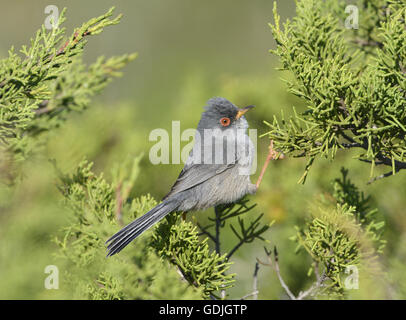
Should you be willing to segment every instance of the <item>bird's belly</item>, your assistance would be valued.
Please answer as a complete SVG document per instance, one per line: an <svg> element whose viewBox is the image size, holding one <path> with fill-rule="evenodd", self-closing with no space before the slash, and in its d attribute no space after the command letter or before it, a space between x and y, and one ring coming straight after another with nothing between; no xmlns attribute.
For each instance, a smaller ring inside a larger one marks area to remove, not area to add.
<svg viewBox="0 0 406 320"><path fill-rule="evenodd" d="M232 203L238 200L248 193L251 193L250 187L252 186L249 175L242 175L239 169L239 165L234 168L226 171L210 179L210 183L203 183L185 192L185 197L183 203L179 208L180 211L198 210L202 210L221 204Z"/></svg>

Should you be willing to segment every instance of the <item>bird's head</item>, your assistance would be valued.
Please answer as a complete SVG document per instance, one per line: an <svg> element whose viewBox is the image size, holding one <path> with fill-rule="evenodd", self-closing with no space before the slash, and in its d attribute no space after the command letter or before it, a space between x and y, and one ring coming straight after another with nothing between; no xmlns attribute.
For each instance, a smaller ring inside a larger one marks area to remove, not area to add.
<svg viewBox="0 0 406 320"><path fill-rule="evenodd" d="M211 129L219 129L223 130L230 129L248 129L248 124L244 115L247 111L255 107L251 105L243 108L239 108L225 98L217 97L211 99L208 101L198 126L198 130Z"/></svg>

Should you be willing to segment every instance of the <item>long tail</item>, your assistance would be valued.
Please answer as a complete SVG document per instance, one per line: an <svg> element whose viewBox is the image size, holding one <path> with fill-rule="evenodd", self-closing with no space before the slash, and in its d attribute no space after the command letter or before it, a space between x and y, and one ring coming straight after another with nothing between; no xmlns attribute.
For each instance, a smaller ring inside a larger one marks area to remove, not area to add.
<svg viewBox="0 0 406 320"><path fill-rule="evenodd" d="M107 252L107 257L111 256L121 251L125 247L132 241L140 235L162 219L167 215L177 209L178 205L175 201L164 201L139 218L135 220L122 229L106 241L108 253Z"/></svg>

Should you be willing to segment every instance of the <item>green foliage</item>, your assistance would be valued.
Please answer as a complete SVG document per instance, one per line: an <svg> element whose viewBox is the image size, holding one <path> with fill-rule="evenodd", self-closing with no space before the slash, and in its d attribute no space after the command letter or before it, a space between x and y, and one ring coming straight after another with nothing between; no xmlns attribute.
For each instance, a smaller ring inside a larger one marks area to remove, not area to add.
<svg viewBox="0 0 406 320"><path fill-rule="evenodd" d="M230 249L227 255L228 260L243 244L250 243L257 239L264 241L263 234L269 229L272 224L263 224L261 220L264 214L259 214L256 218L250 221L250 220L247 216L250 211L256 207L256 204L250 205L247 196L234 203L219 205L214 210L214 217L207 217L210 222L207 226L201 226L198 222L198 227L201 229L202 233L208 236L212 241L218 253L221 253L221 245L220 232L228 223L234 235L237 239L237 243ZM233 220L237 220L237 228L231 223ZM212 228L214 232L210 232ZM250 224L247 226L247 221Z"/></svg>
<svg viewBox="0 0 406 320"><path fill-rule="evenodd" d="M27 178L14 188L5 190L0 184L1 241L8 244L0 249L0 271L3 275L1 298L54 299L195 299L211 297L241 297L251 292L253 267L263 248L255 243L241 246L256 239L267 240L263 232L268 227L262 225L245 199L234 205L224 206L196 215L198 230L194 226L196 221L186 222L173 214L155 229L147 232L117 256L106 259L104 241L127 223L146 212L156 204L152 196L139 196L151 191L157 199L167 191L179 168L175 166L151 166L147 160L122 160L129 149L137 153L145 152L150 145L146 137L153 126L181 118L183 128L196 125L196 112L208 97L216 95L224 96L240 105L256 104L256 110L248 119L251 127L265 130L261 120L279 111L282 105L295 105L299 111L292 121L295 125L296 116L309 122L298 122L298 131L292 131L292 139L306 148L319 148L324 138L312 144L307 138L317 139L330 120L316 109L317 123L313 118L313 105L305 96L288 94L275 75L239 77L221 74L215 64L198 65L195 72L175 70L184 81L182 90L173 90L177 81L166 89L175 93L171 96L156 92L156 80L160 71L149 70L155 86L144 86L146 100L117 101L113 109L104 102L82 113L70 112L85 109L92 94L98 93L120 66L117 60L100 60L89 66L82 64L79 49L77 55L54 57L69 63L42 70L51 74L59 67L66 69L50 80L44 75L41 81L49 88L34 93L35 99L27 101L32 110L30 114L10 103L1 116L13 108L21 112L12 125L1 122L0 129L14 134L1 139L4 160L0 173L8 178L16 159L23 159L42 143L43 135L51 138L42 156L53 159L67 173L84 154L98 165L94 169L84 161L72 175L61 174L60 190L64 199L62 205L56 206L60 197L54 185L55 176L46 161L24 161ZM367 193L373 195L373 203L350 182L346 173L334 183L334 194L316 202L312 197L326 189L341 165L351 166L351 181L362 181L362 163L354 162L344 152L336 162L314 161L305 154L314 165L312 175L305 188L294 183L304 164L302 160L273 162L255 198L264 214L264 221L277 220L270 234L279 251L281 272L294 293L307 286L313 277L306 277L306 262L313 261L309 272L324 280L316 294L321 297L392 298L404 298L406 294L404 273L405 235L403 189L405 181L401 174L386 184L372 184ZM304 87L315 102L333 98L342 91L347 94L358 87L333 89L328 82L355 78L363 91L370 80L364 70L375 68L378 75L385 73L385 86L375 92L372 85L368 89L374 99L393 82L394 86L402 80L394 61L393 52L402 52L399 22L391 18L395 11L403 10L403 1L358 1L360 12L360 30L344 30L342 24L346 17L344 1L328 0L315 2L304 19L297 17L291 23L298 31L285 41L298 41L290 63L307 57L302 66L312 74L298 80L295 73L302 72L299 65L289 75L294 89L307 79L315 82ZM258 299L279 299L284 293L277 278L261 267L259 271ZM44 265L56 264L60 271L60 290L44 290ZM345 290L343 284L347 265L359 266L361 274L359 290ZM350 73L334 74L324 67L325 62L335 66L338 61L331 61L331 47L350 61L342 66ZM83 44L90 34L83 35L74 48L74 34L53 47L57 53L67 42L66 50L73 52ZM343 130L338 139L338 147L353 148L360 139L351 142L344 136L355 139L351 130ZM378 219L375 206L385 218L387 247L382 255L382 223ZM394 38L393 46L383 47L381 35L386 28ZM310 200L315 203L310 207L310 217L303 224L303 205ZM267 150L268 138L259 141L259 162ZM279 141L290 124L278 121L281 131L273 140ZM287 241L295 224L299 226L294 242ZM327 58L320 63L313 57L312 50ZM389 278L381 277L380 262L384 263ZM323 37L318 29L334 35L342 33L338 38ZM1 95L11 91L0 84L0 102L5 103ZM297 135L308 123L310 130L301 137ZM111 75L103 68L107 61L111 61ZM369 286L365 281L364 273L373 276ZM382 278L386 291L377 293ZM318 157L326 151L322 148L312 156ZM388 106L393 96L385 97L384 104ZM110 172L106 178L93 172ZM360 117L365 110L361 108L354 113ZM168 43L157 41L165 51ZM292 249L295 244L300 248L298 255ZM385 109L373 119L382 119ZM303 155L293 144L293 153ZM60 130L52 130L70 119ZM58 246L58 255L54 258L55 242ZM22 55L21 65L30 60ZM309 28L315 20L319 28ZM176 54L179 61L188 56ZM326 113L335 117L334 108ZM53 243L49 241L50 235L56 235ZM14 87L25 100L24 90L19 91ZM313 73L320 72L320 82ZM320 42L313 49L312 41ZM204 73L212 67L213 74ZM331 146L327 157L332 158ZM328 102L321 106L328 110ZM156 111L163 117L155 118ZM340 51L341 45L349 51ZM309 110L301 114L306 105ZM327 94L318 100L317 95ZM51 130L47 135L39 134Z"/></svg>
<svg viewBox="0 0 406 320"><path fill-rule="evenodd" d="M326 198L313 202L310 209L310 217L302 228L296 227L298 233L292 239L298 243L297 250L304 249L312 257L313 265L308 272L315 272L318 278L322 277L326 279L318 293L319 295L340 296L345 295L345 285L342 279L344 274L348 271L348 267L355 266L370 276L383 275L377 255L382 252L386 242L381 239L384 222L376 220L377 209L369 209L370 197L366 198L347 177L348 171L342 168L342 178L335 181L333 198ZM323 270L319 271L320 266Z"/></svg>
<svg viewBox="0 0 406 320"><path fill-rule="evenodd" d="M135 58L136 54L127 54L107 59L99 57L96 62L87 67L81 59L86 43L86 37L100 34L105 27L119 23L121 15L111 20L114 8L112 8L105 14L90 20L75 30L70 37L64 39L65 29L60 26L65 20L65 9L61 13L54 29L47 31L44 25L31 40L30 46L23 46L17 54L13 47L9 52L8 58L0 59L0 164L10 172L15 160L20 161L27 158L40 145L41 140L37 138L39 134L53 129L61 125L70 111L81 111L88 106L91 96L99 92L110 82L112 78L120 75L118 70Z"/></svg>
<svg viewBox="0 0 406 320"><path fill-rule="evenodd" d="M210 222L206 227L197 222L197 227L191 222L187 222L181 219L176 214L172 214L166 218L165 222L160 224L155 233L151 245L157 251L158 255L165 258L178 267L183 276L187 281L195 286L204 288L205 297L211 296L225 298L225 290L233 286L235 274L226 274L232 263L229 258L244 244L253 242L256 239L264 240L262 235L269 229L270 225L263 225L260 221L263 215L261 214L246 226L247 220L246 214L253 209L256 205L247 206L248 200L244 198L236 203L224 205L220 205L215 208L213 217L207 217ZM222 253L221 246L221 232L229 221L237 218L239 230L230 223L230 227L234 234L238 240L237 244L226 253ZM213 244L214 250L210 249L208 242L210 239ZM208 236L202 241L200 235ZM219 290L223 294L218 294Z"/></svg>
<svg viewBox="0 0 406 320"><path fill-rule="evenodd" d="M165 258L178 267L183 277L190 283L197 287L203 288L205 296L214 295L216 290L224 290L231 287L234 282L234 274L225 274L229 268L231 263L227 261L227 254L221 255L209 249L208 238L201 240L198 233L197 228L193 223L182 221L178 223L180 219L177 214L171 214L164 223L161 223L154 234L151 244L155 249L159 255Z"/></svg>
<svg viewBox="0 0 406 320"><path fill-rule="evenodd" d="M59 255L67 266L65 276L75 298L106 299L141 298L187 298L206 297L218 290L224 290L232 286L234 274L225 274L230 266L227 254L220 255L209 248L208 239L201 241L199 234L192 223L162 224L161 229L168 229L155 237L150 247L147 240L136 242L143 248L135 253L120 256L119 263L115 258L108 261L104 258L104 241L116 231L114 227L129 221L151 209L157 203L150 197L131 198L131 191L139 172L138 165L140 158L113 166L111 183L107 182L102 175L92 173L92 163L83 160L72 176L59 173L61 182L59 189L64 198L63 206L72 212L68 225L55 240L59 247ZM83 63L82 58L87 37L100 34L105 27L119 23L122 15L112 18L113 8L105 14L90 20L75 30L70 37L64 39L65 31L61 26L65 20L65 9L61 13L54 28L48 32L44 25L31 40L31 46L23 46L18 55L12 48L7 59L0 60L0 102L3 109L0 116L1 162L11 183L15 177L10 170L17 162L24 160L43 144L42 133L50 131L60 126L71 112L83 111L88 105L92 96L100 92L113 78L120 75L119 69L135 58L135 54L109 58L99 57L96 62L88 66ZM177 268L188 282L180 282ZM246 242L251 241L256 237L256 233L248 235ZM165 269L166 279L157 273ZM168 265L162 258L166 259L176 266ZM177 282L167 287L168 282Z"/></svg>
<svg viewBox="0 0 406 320"><path fill-rule="evenodd" d="M123 162L123 167L113 171L117 173L129 168L128 176L116 175L113 179L116 183L107 183L102 174L96 175L91 171L92 163L82 161L74 174L66 176L61 174L61 183L60 190L64 197L64 206L69 207L73 215L68 226L64 228L62 236L55 239L60 249L59 256L66 265L66 284L73 292L73 298L88 299L194 299L201 297L203 291L199 288L193 288L185 282L181 282L178 274L174 268L157 256L148 244L148 237L143 237L137 240L137 251L130 247L118 256L107 259L105 255L105 240L117 231L119 222L117 215L119 211L126 223L127 223L153 207L156 203L149 195L134 199L130 199L127 194L117 187L121 185L131 188L137 176L139 157L132 161Z"/></svg>
<svg viewBox="0 0 406 320"><path fill-rule="evenodd" d="M297 2L297 16L291 21L287 20L282 31L280 24L280 18L274 8L275 25L270 25L278 48L272 52L280 58L283 70L291 71L295 81L288 81L289 91L306 102L307 108L302 114L295 111L294 116L288 119L283 114L280 121L275 116L272 123L266 122L270 129L268 136L275 141L275 146L285 153L297 157L306 157L308 161L305 173L300 181L304 182L310 168L318 157L334 158L339 149L360 148L357 158L371 163L371 176L375 165L380 164L391 166L392 170L388 176L406 167L405 125L406 121L405 102L406 76L405 22L406 8L398 1L385 1L384 12L382 12L382 0L365 1L361 16L371 16L380 11L368 24L364 24L358 34L345 29L344 25L339 23L337 16L332 14L334 10L328 11L331 1L302 0ZM374 51L359 50L365 46L374 47ZM338 1L342 9L344 1ZM331 7L337 11L337 5Z"/></svg>
<svg viewBox="0 0 406 320"><path fill-rule="evenodd" d="M179 214L174 213L170 215L160 224L151 237L144 236L136 241L137 250L126 249L116 258L105 260L105 240L115 233L117 224L128 223L151 209L157 204L149 195L132 199L129 192L132 188L139 171L138 166L140 156L132 161L128 159L112 170L113 183L108 183L101 174L96 176L91 170L92 164L85 160L80 163L74 174L70 175L59 174L61 181L60 190L64 198L64 206L69 208L73 215L68 226L64 228L63 235L55 240L60 249L60 256L70 265L67 277L72 288L76 287L77 296L92 299L176 298L201 297L219 297L218 291L223 291L233 286L235 274L226 273L232 264L228 259L242 244L251 242L257 238L264 239L260 236L267 230L269 226L260 226L259 220L262 216L257 217L246 230L241 215L251 210L254 206L247 207L245 199L239 204L219 207L218 212L222 212L221 219L214 220L224 227L226 220L238 216L238 221L241 228L241 235L233 228L240 241L230 253L221 254L209 247L208 238L201 239L197 226L192 223L180 219ZM156 286L163 287L169 288L163 289L155 296L149 291ZM168 279L156 273L168 274ZM173 281L172 285L166 285L166 281ZM220 237L218 229L217 240ZM136 271L129 271L133 267ZM164 262L169 261L170 265Z"/></svg>

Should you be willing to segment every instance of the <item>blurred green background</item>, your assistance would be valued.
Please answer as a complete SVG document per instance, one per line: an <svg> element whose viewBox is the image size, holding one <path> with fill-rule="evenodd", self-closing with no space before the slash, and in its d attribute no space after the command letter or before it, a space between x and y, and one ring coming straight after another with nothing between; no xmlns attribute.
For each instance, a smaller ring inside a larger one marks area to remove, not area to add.
<svg viewBox="0 0 406 320"><path fill-rule="evenodd" d="M262 134L268 131L262 120L270 120L282 110L289 114L291 107L304 108L301 102L287 92L281 77L290 77L275 70L279 62L267 51L275 46L268 24L272 19L272 1L258 0L252 1L232 0L198 2L189 0L115 1L27 1L2 2L0 25L0 58L5 57L11 45L17 49L26 44L45 20L44 8L49 4L68 9L66 27L69 34L82 23L105 12L112 6L116 6L116 13L123 13L124 17L119 25L107 28L102 34L90 38L83 59L90 63L101 55L109 56L138 51L139 57L124 69L124 76L110 84L102 94L94 98L88 110L81 114L71 115L65 125L48 135L47 146L23 166L24 177L14 189L0 186L0 299L69 299L73 295L65 289L61 278L59 290L45 290L44 283L46 276L44 270L47 265L58 265L62 278L64 266L59 264L55 254L57 247L50 241L69 220L69 211L62 206L55 173L49 159L55 159L63 172L71 172L84 156L95 162L95 170L109 177L110 169L116 161L121 161L128 155L145 154L141 163L141 172L133 191L134 197L148 193L159 199L168 191L183 165L152 165L148 159L149 150L154 143L148 140L149 133L155 128L164 128L170 132L173 120L181 120L181 130L195 128L206 101L213 96L222 96L241 106L254 104L257 108L247 116L251 127ZM306 275L311 261L304 253L295 254L295 244L288 238L295 234L294 226L303 223L309 202L319 195L332 191L332 181L340 176L340 166L348 167L353 180L372 200L386 224L384 237L388 243L380 262L387 274L372 280L360 280L359 289L349 292L350 297L361 299L379 298L392 299L406 298L406 276L404 272L406 231L406 221L404 212L406 176L402 174L367 185L369 178L369 166L352 159L349 153L341 153L334 162L319 160L312 170L305 185L297 185L305 165L304 159L288 159L271 163L259 192L250 198L259 205L252 213L265 212L264 222L277 221L265 237L278 248L282 275L294 293L307 288L313 280ZM239 298L252 291L252 277L256 258L264 259L263 244L259 241L243 247L234 257L233 271L237 273L237 284L229 293L231 298ZM262 266L259 275L259 299L282 299L286 297L273 271ZM276 1L283 19L294 16L294 1ZM264 138L258 140L258 167L262 166L266 156L268 140ZM223 245L224 250L232 248L235 240L231 234L224 234ZM197 218L210 212L195 213ZM256 180L258 173L251 179Z"/></svg>

